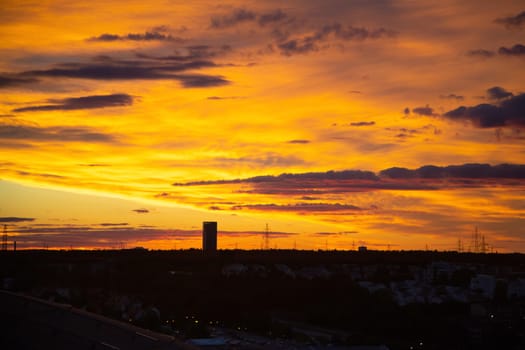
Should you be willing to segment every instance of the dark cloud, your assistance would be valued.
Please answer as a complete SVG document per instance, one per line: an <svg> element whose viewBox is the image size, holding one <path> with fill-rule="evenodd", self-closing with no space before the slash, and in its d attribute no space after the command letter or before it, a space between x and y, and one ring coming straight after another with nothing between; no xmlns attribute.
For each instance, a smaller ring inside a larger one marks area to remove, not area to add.
<svg viewBox="0 0 525 350"><path fill-rule="evenodd" d="M263 27L269 24L276 23L289 19L288 15L280 9L278 9L268 12L259 14L253 11L241 8L238 8L227 14L221 15L216 15L211 17L210 28L219 29L229 28L237 25L243 23L253 22L257 21L259 26Z"/></svg>
<svg viewBox="0 0 525 350"><path fill-rule="evenodd" d="M483 49L479 49L471 50L467 52L467 56L487 58L494 57L497 53L501 56L525 56L525 45L517 44L511 47L500 47L497 52L489 50Z"/></svg>
<svg viewBox="0 0 525 350"><path fill-rule="evenodd" d="M373 29L372 30L362 27L344 26L339 23L335 23L330 25L326 25L319 29L314 34L299 38L295 38L276 44L282 55L290 56L296 54L303 54L314 51L318 51L320 47L319 45L327 41L330 37L345 41L361 41L369 39L376 39L388 37L394 37L397 33L394 31L383 28Z"/></svg>
<svg viewBox="0 0 525 350"><path fill-rule="evenodd" d="M319 49L313 41L307 40L293 39L277 45L282 55L290 56L296 54L303 54L314 51L318 51Z"/></svg>
<svg viewBox="0 0 525 350"><path fill-rule="evenodd" d="M404 168L398 168L396 167L383 170L380 172L380 176L395 179L414 179L418 178L427 179L461 178L472 179L493 179L497 178L502 179L525 179L525 165L503 164L492 166L488 164L477 164L472 164L454 165L443 167L428 165L412 170Z"/></svg>
<svg viewBox="0 0 525 350"><path fill-rule="evenodd" d="M287 143L294 144L307 144L311 142L308 140L300 139L297 139L293 140L287 141Z"/></svg>
<svg viewBox="0 0 525 350"><path fill-rule="evenodd" d="M110 57L102 63L88 64L79 63L65 64L62 67L43 70L24 71L18 75L28 77L69 78L99 80L157 80L162 79L179 81L183 87L204 87L225 85L230 83L224 77L215 75L195 74L179 74L182 72L217 66L213 61L201 60L163 64L152 64L142 61L113 61Z"/></svg>
<svg viewBox="0 0 525 350"><path fill-rule="evenodd" d="M199 74L187 74L185 75L174 75L173 78L177 79L182 83L183 87L190 88L208 87L221 86L231 83L222 76L215 76Z"/></svg>
<svg viewBox="0 0 525 350"><path fill-rule="evenodd" d="M83 142L116 142L114 136L97 132L90 128L86 127L44 127L21 125L0 124L0 140L5 139L21 141L53 141L74 142L78 141Z"/></svg>
<svg viewBox="0 0 525 350"><path fill-rule="evenodd" d="M33 83L37 82L37 79L31 78L22 78L11 76L0 76L0 88L6 88L18 86L20 85Z"/></svg>
<svg viewBox="0 0 525 350"><path fill-rule="evenodd" d="M338 236L350 234L356 234L360 232L358 231L342 231L340 232L316 232L315 235L324 236Z"/></svg>
<svg viewBox="0 0 525 350"><path fill-rule="evenodd" d="M350 126L370 126L375 125L375 121L369 121L371 122L364 121L360 121L362 122L352 122L351 121Z"/></svg>
<svg viewBox="0 0 525 350"><path fill-rule="evenodd" d="M450 94L446 95L440 95L440 98L443 99L448 99L460 101L464 100L464 96L460 95L453 94Z"/></svg>
<svg viewBox="0 0 525 350"><path fill-rule="evenodd" d="M509 126L525 127L525 94L518 94L502 100L499 104L481 104L471 107L462 106L458 108L445 113L444 117L457 121L466 120L470 121L474 126L482 128Z"/></svg>
<svg viewBox="0 0 525 350"><path fill-rule="evenodd" d="M109 164L99 163L90 163L86 164L79 164L79 166L92 167L105 167L110 166Z"/></svg>
<svg viewBox="0 0 525 350"><path fill-rule="evenodd" d="M226 54L232 50L231 46L227 45L223 45L219 47L214 47L207 45L195 45L191 46L187 46L180 50L176 50L174 55L162 56L158 57L140 53L135 54L138 58L145 59L161 61L176 61L181 62L194 61L207 60L211 58Z"/></svg>
<svg viewBox="0 0 525 350"><path fill-rule="evenodd" d="M13 112L33 112L38 111L73 110L90 109L112 107L130 106L133 102L133 97L127 94L113 94L109 95L99 95L87 96L54 100L47 100L53 104L33 106L14 109Z"/></svg>
<svg viewBox="0 0 525 350"><path fill-rule="evenodd" d="M211 20L210 28L221 29L231 27L243 22L254 21L257 16L255 12L248 10L240 8L241 9L236 9L231 13L224 15L217 15L212 17Z"/></svg>
<svg viewBox="0 0 525 350"><path fill-rule="evenodd" d="M296 174L284 173L277 176L271 175L259 176L243 179L227 180L205 181L201 181L182 183L174 183L173 186L194 186L220 184L241 183L259 183L280 182L292 180L299 180L311 182L311 181L334 180L379 180L373 172L357 170L346 170L344 171L312 172Z"/></svg>
<svg viewBox="0 0 525 350"><path fill-rule="evenodd" d="M519 44L517 44L510 48L504 47L500 47L498 50L498 54L506 56L525 56L525 45Z"/></svg>
<svg viewBox="0 0 525 350"><path fill-rule="evenodd" d="M353 205L321 202L314 202L326 197L333 200L335 195L345 196L358 192L367 192L387 190L437 190L447 188L478 188L486 186L492 186L496 183L500 185L514 186L525 183L525 165L502 164L493 166L486 164L466 164L442 167L429 165L415 169L395 168L385 169L377 174L367 171L359 170L317 173L282 174L278 176L259 176L251 178L230 180L200 181L185 183L175 183L174 186L191 186L224 185L227 192L234 191L238 193L272 195L290 198L300 198L303 202L286 205L273 203L269 204L253 204L245 203L234 204L228 209L233 210L249 209L256 210L310 212L348 211L376 209L373 204L368 208L360 208ZM221 205L220 209L227 209Z"/></svg>
<svg viewBox="0 0 525 350"><path fill-rule="evenodd" d="M17 174L23 176L39 177L43 178L52 179L66 179L66 177L61 175L52 174L46 173L36 173L24 171L16 171Z"/></svg>
<svg viewBox="0 0 525 350"><path fill-rule="evenodd" d="M475 49L467 52L467 56L477 57L488 58L492 57L496 55L496 52L484 49Z"/></svg>
<svg viewBox="0 0 525 350"><path fill-rule="evenodd" d="M36 219L32 218L16 217L0 217L0 223L11 223L24 222L28 222L33 221Z"/></svg>
<svg viewBox="0 0 525 350"><path fill-rule="evenodd" d="M160 31L150 31L152 32L138 33L130 33L125 35L121 35L105 33L100 35L96 37L92 37L86 40L89 41L95 42L97 41L102 42L125 41L183 41L183 39L174 37L168 34L165 34Z"/></svg>
<svg viewBox="0 0 525 350"><path fill-rule="evenodd" d="M238 99L242 99L246 97L240 96L210 96L206 98L209 100L227 100Z"/></svg>
<svg viewBox="0 0 525 350"><path fill-rule="evenodd" d="M177 77L170 74L172 72L180 72L211 67L216 67L216 64L210 61L201 61L193 61L182 63L176 63L165 65L151 65L138 61L124 61L108 62L104 64L75 64L62 68L56 68L45 70L28 71L21 73L23 75L45 77L55 77L76 78L100 80L121 80L150 79L172 79Z"/></svg>
<svg viewBox="0 0 525 350"><path fill-rule="evenodd" d="M147 213L149 213L149 210L144 208L141 208L132 210L133 211L140 214Z"/></svg>
<svg viewBox="0 0 525 350"><path fill-rule="evenodd" d="M264 26L270 23L272 23L279 22L288 18L288 15L281 10L282 9L277 9L277 10L259 15L259 17L258 21L259 25Z"/></svg>
<svg viewBox="0 0 525 350"><path fill-rule="evenodd" d="M432 108L427 105L424 107L417 107L412 109L412 112L419 115L428 116L433 116L435 115L434 112L433 108Z"/></svg>
<svg viewBox="0 0 525 350"><path fill-rule="evenodd" d="M305 212L324 212L347 211L359 211L363 209L353 205L336 203L296 203L294 204L281 205L277 204L256 204L238 205L231 208L233 210L239 210L246 209L266 211L282 211Z"/></svg>
<svg viewBox="0 0 525 350"><path fill-rule="evenodd" d="M507 98L513 96L513 93L508 91L501 87L497 86L487 89L487 95L489 99L494 100L498 100Z"/></svg>
<svg viewBox="0 0 525 350"><path fill-rule="evenodd" d="M407 106L403 111L403 112L405 115L409 115L410 114L410 110Z"/></svg>
<svg viewBox="0 0 525 350"><path fill-rule="evenodd" d="M525 25L525 11L522 12L514 16L505 17L496 19L494 22L501 24L503 24L507 29L511 29L520 28Z"/></svg>

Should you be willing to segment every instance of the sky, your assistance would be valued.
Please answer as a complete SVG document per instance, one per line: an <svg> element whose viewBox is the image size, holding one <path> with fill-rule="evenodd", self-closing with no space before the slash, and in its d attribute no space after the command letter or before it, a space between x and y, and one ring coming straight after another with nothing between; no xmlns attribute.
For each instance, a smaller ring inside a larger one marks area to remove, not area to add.
<svg viewBox="0 0 525 350"><path fill-rule="evenodd" d="M362 244L374 249L481 250L481 236L487 251L525 252L525 7L522 1L313 1L98 1L44 1L3 0L0 8L0 223L19 248L72 249L142 247L154 249L200 248L202 221L219 221L219 248L354 249ZM477 246L473 236L476 229L480 236Z"/></svg>

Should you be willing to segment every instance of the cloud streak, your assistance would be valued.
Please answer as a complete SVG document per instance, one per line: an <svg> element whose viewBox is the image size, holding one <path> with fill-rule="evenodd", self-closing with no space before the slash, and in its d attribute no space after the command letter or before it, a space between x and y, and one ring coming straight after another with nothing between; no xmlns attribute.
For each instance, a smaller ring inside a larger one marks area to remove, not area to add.
<svg viewBox="0 0 525 350"><path fill-rule="evenodd" d="M73 142L100 142L105 143L117 141L113 135L101 133L89 127L61 127L44 127L21 125L0 124L0 140L4 139L22 141L50 141Z"/></svg>
<svg viewBox="0 0 525 350"><path fill-rule="evenodd" d="M26 112L49 111L55 111L59 110L63 111L76 110L115 107L129 106L133 104L133 97L127 94L113 94L109 95L96 95L62 99L52 99L47 101L53 103L51 104L18 108L13 110L13 112Z"/></svg>
<svg viewBox="0 0 525 350"><path fill-rule="evenodd" d="M96 63L75 63L63 64L55 68L25 71L7 76L0 76L0 87L27 86L31 83L41 82L42 78L55 79L59 78L80 79L103 81L109 81L120 80L124 81L139 80L175 80L180 82L183 87L188 88L221 86L231 83L222 76L192 73L187 72L209 68L218 67L217 63L207 60L189 60L181 62L154 62L142 60L129 61L121 60L114 60L110 57L98 57ZM110 99L126 103L132 101L123 94L116 94L111 97L93 96L88 96L80 100L72 100L69 106L76 106L84 101L86 107L91 100L95 105L105 99L108 104ZM68 101L64 100L64 109L68 107Z"/></svg>
<svg viewBox="0 0 525 350"><path fill-rule="evenodd" d="M16 217L0 217L0 223L13 223L26 222L30 222L35 220L35 218Z"/></svg>
<svg viewBox="0 0 525 350"><path fill-rule="evenodd" d="M494 87L487 89L487 95L489 99L494 100L499 100L507 98L513 96L513 93L508 91L503 88L498 86L494 86Z"/></svg>
<svg viewBox="0 0 525 350"><path fill-rule="evenodd" d="M375 122L373 121L368 122L366 121L362 121L360 122L352 122L351 121L350 126L358 126L356 127L365 126L371 126L375 125Z"/></svg>
<svg viewBox="0 0 525 350"><path fill-rule="evenodd" d="M296 203L294 204L288 204L284 205L274 204L250 204L233 206L231 209L234 210L238 210L247 209L263 211L273 211L296 212L302 213L307 212L338 212L342 211L346 212L351 211L360 211L364 209L349 204L331 203Z"/></svg>
<svg viewBox="0 0 525 350"><path fill-rule="evenodd" d="M523 27L525 27L525 11L522 12L514 16L505 17L494 20L494 22L500 24L504 25L507 29L519 29Z"/></svg>
<svg viewBox="0 0 525 350"><path fill-rule="evenodd" d="M20 78L20 77L4 75L5 76L0 76L0 88L7 88L14 87L27 84L36 83L38 79L30 78Z"/></svg>
<svg viewBox="0 0 525 350"><path fill-rule="evenodd" d="M163 33L158 31L148 31L144 33L129 33L125 35L121 35L105 33L98 36L89 38L87 41L94 42L104 42L127 41L179 41L177 42L183 41L183 39L174 37L168 34Z"/></svg>
<svg viewBox="0 0 525 350"><path fill-rule="evenodd" d="M434 116L435 114L433 108L432 108L427 105L428 106L422 107L417 107L412 109L412 112L419 115L426 116Z"/></svg>
<svg viewBox="0 0 525 350"><path fill-rule="evenodd" d="M395 37L398 33L392 30L383 28L371 29L360 27L350 26L352 25L345 26L339 23L333 23L335 24L325 25L317 30L314 34L287 40L277 44L277 46L281 54L287 56L291 56L297 54L305 54L311 52L320 50L320 44L327 41L331 38L346 41L362 41L371 39L390 38Z"/></svg>
<svg viewBox="0 0 525 350"><path fill-rule="evenodd" d="M463 188L480 187L492 184L494 179L511 182L517 180L525 180L525 165L505 164L492 166L488 164L464 164L442 167L429 165L414 169L396 167L383 170L376 174L369 171L353 170L307 173L272 175L230 180L200 181L181 183L174 183L173 186L179 187L183 186L238 185L246 184L251 185L250 189L244 189L238 192L258 194L279 195L300 195L307 199L312 195L332 194L384 190L436 190L444 188ZM295 207L277 208L271 207L277 210L293 210ZM254 210L258 207L250 207Z"/></svg>
<svg viewBox="0 0 525 350"><path fill-rule="evenodd" d="M280 9L276 9L270 12L258 13L254 11L242 8L237 8L226 14L212 16L210 22L210 29L227 29L244 23L257 22L259 26L263 27L270 24L280 22L289 19L288 15Z"/></svg>
<svg viewBox="0 0 525 350"><path fill-rule="evenodd" d="M509 48L505 47L500 47L498 50L498 54L505 56L525 56L525 45L519 44L517 44Z"/></svg>

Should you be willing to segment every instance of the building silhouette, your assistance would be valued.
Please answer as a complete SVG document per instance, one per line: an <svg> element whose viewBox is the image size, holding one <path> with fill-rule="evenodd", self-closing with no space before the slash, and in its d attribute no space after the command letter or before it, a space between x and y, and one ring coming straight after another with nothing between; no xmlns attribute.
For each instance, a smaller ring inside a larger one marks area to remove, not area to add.
<svg viewBox="0 0 525 350"><path fill-rule="evenodd" d="M216 251L217 249L217 222L216 222L207 221L203 222L203 251Z"/></svg>

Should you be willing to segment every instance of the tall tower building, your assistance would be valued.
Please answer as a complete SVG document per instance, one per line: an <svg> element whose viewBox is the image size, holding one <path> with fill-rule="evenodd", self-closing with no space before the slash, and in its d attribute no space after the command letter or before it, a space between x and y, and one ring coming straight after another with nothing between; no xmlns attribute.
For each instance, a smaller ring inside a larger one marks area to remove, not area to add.
<svg viewBox="0 0 525 350"><path fill-rule="evenodd" d="M208 252L217 250L217 222L212 222L207 221L203 222L203 251L208 251Z"/></svg>

